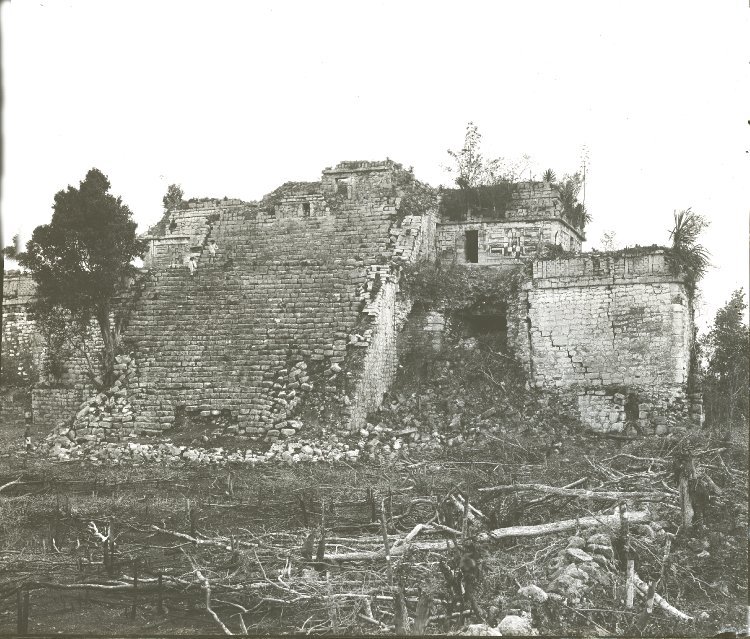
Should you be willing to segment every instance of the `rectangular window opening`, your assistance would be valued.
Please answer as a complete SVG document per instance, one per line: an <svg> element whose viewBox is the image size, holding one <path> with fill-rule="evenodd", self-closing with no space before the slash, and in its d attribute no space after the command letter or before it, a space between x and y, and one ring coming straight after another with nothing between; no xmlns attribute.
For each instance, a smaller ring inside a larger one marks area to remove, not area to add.
<svg viewBox="0 0 750 639"><path fill-rule="evenodd" d="M467 230L465 233L465 255L467 263L478 263L478 230Z"/></svg>

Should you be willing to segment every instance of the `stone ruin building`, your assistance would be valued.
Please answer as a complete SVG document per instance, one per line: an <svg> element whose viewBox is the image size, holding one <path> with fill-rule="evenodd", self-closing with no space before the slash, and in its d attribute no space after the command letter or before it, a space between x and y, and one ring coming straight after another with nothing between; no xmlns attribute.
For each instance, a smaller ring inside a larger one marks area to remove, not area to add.
<svg viewBox="0 0 750 639"><path fill-rule="evenodd" d="M671 271L664 249L581 254L583 232L565 213L554 185L542 182L520 183L500 207L468 209L463 216L452 215L445 201L456 195L453 190L422 199L414 174L389 160L382 162L345 162L323 171L320 182L288 182L257 202L210 199L187 202L170 211L144 235L148 242L142 276L122 297L132 308L117 366L118 379L95 416L80 403L93 395L79 358L70 355L64 374L53 379L43 373L31 396L35 422L52 425L64 419L74 419L79 436L104 439L161 433L198 417L238 435L264 440L291 437L307 428L307 415L333 415L345 429L359 428L392 384L404 345L418 333L439 334L445 324L445 312L418 310L398 286L402 264L437 259L497 270L525 261L529 267L525 283L496 320L505 327L509 344L536 387L573 397L582 421L596 431L620 431L630 419L648 432L664 433L678 416L701 421L699 400L688 392L693 331L691 299L682 276ZM3 354L29 352L36 368L43 372L44 348L27 310L34 288L27 275L7 272L3 286ZM555 258L537 257L547 244L564 250ZM198 265L194 275L184 266L191 255ZM3 412L18 410L11 401L4 401ZM211 242L217 246L215 257L208 254Z"/></svg>

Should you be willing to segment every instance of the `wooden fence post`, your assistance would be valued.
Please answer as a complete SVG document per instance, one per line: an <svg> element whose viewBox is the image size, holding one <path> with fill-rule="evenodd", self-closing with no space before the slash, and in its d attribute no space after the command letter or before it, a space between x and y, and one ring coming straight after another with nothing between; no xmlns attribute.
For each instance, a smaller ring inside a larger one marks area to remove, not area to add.
<svg viewBox="0 0 750 639"><path fill-rule="evenodd" d="M627 609L633 609L635 585L634 584L634 559L627 559L626 578L626 602L625 604Z"/></svg>
<svg viewBox="0 0 750 639"><path fill-rule="evenodd" d="M24 636L28 635L29 600L29 592L24 585L17 590L17 634L20 636Z"/></svg>
<svg viewBox="0 0 750 639"><path fill-rule="evenodd" d="M110 577L114 576L115 568L115 543L114 539L115 533L115 529L114 520L108 524L108 537L106 542L108 549L109 563L107 567L107 572Z"/></svg>
<svg viewBox="0 0 750 639"><path fill-rule="evenodd" d="M135 620L136 616L137 607L138 599L138 561L136 560L133 565L133 601L130 616L131 620Z"/></svg>
<svg viewBox="0 0 750 639"><path fill-rule="evenodd" d="M163 593L162 586L163 578L161 572L158 576L157 587L157 614L164 614L163 601Z"/></svg>

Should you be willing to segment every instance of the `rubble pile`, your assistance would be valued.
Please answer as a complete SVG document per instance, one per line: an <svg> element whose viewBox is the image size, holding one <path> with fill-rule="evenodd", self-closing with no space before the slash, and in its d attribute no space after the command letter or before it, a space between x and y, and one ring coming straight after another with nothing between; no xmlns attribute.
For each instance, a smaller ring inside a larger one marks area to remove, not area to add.
<svg viewBox="0 0 750 639"><path fill-rule="evenodd" d="M612 543L608 533L591 534L588 538L582 533L569 537L567 545L548 565L550 580L547 586L547 591L561 595L573 603L578 603L597 584L606 588L611 586L616 573Z"/></svg>
<svg viewBox="0 0 750 639"><path fill-rule="evenodd" d="M135 411L129 396L128 383L136 375L135 362L129 355L117 355L114 364L115 381L110 388L95 395L80 404L79 409L71 424L59 426L46 438L59 449L67 448L72 444L82 444L109 439L119 439L133 434L134 430Z"/></svg>

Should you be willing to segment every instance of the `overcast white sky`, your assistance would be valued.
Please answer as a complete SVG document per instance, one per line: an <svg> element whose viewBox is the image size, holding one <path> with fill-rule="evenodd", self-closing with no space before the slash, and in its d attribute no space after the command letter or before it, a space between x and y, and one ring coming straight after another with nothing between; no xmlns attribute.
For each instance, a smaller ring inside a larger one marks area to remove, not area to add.
<svg viewBox="0 0 750 639"><path fill-rule="evenodd" d="M391 158L415 169L416 176L435 185L449 183L446 148L459 148L469 119L479 125L486 155L512 157L531 154L537 177L548 166L560 174L577 170L583 145L590 152L586 202L594 222L589 226L587 248L597 247L603 231L614 230L620 245L666 243L674 209L690 207L712 220L704 239L715 265L704 281L700 323L710 320L736 287L748 288L750 128L750 11L745 0L591 2L562 1L282 1L252 2L11 0L0 5L4 94L2 207L4 244L17 232L25 243L35 226L49 221L54 193L80 181L93 165L102 170L131 209L142 230L159 218L167 184L180 183L188 197L223 196L257 199L287 180L318 180L321 169L342 160Z"/></svg>

